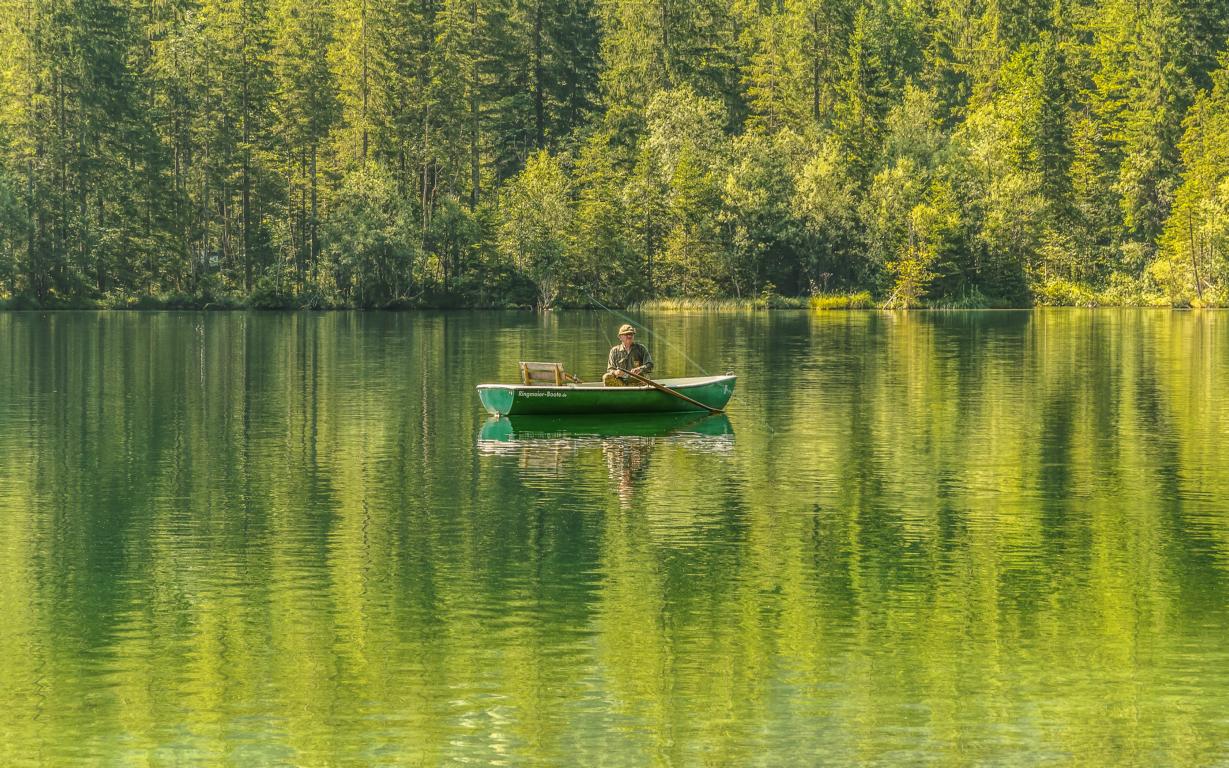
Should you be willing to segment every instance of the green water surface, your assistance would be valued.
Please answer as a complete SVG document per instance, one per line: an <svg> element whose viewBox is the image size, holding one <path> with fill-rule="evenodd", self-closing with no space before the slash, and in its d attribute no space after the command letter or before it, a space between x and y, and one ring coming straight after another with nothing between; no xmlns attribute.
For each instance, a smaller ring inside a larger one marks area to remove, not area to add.
<svg viewBox="0 0 1229 768"><path fill-rule="evenodd" d="M641 316L660 376L737 371L739 383L727 417L598 423L488 422L473 385L514 379L517 360L561 360L584 377L600 375L618 318L591 313L0 313L0 765L508 765L512 766L1087 765L1229 764L1229 315L1212 312L1051 310L1034 312L663 315Z"/></svg>

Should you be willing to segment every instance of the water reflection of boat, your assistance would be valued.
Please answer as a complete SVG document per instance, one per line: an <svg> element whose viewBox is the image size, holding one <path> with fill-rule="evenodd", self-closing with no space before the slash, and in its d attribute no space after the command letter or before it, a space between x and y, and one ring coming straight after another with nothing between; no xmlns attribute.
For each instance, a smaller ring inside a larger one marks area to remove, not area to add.
<svg viewBox="0 0 1229 768"><path fill-rule="evenodd" d="M517 416L488 419L481 428L476 445L482 454L515 456L522 471L530 474L571 475L591 457L600 455L622 504L630 503L634 489L645 478L653 452L668 446L676 450L709 454L722 454L732 451L734 435L729 419L723 414L669 414L616 416Z"/></svg>
<svg viewBox="0 0 1229 768"><path fill-rule="evenodd" d="M617 416L515 416L489 419L482 426L478 439L480 448L496 448L500 445L528 445L561 442L579 445L620 438L657 438L669 442L709 444L728 443L732 441L733 429L726 414L677 413Z"/></svg>

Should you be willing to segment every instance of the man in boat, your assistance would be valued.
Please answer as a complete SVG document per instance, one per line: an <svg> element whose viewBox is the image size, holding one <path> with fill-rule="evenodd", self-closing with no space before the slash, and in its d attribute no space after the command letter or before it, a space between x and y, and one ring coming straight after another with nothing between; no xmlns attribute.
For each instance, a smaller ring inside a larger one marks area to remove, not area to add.
<svg viewBox="0 0 1229 768"><path fill-rule="evenodd" d="M635 385L640 383L628 375L627 371L644 376L653 370L653 360L645 346L635 341L636 328L629 324L624 324L618 331L620 342L609 351L608 368L602 382L607 386L616 386Z"/></svg>

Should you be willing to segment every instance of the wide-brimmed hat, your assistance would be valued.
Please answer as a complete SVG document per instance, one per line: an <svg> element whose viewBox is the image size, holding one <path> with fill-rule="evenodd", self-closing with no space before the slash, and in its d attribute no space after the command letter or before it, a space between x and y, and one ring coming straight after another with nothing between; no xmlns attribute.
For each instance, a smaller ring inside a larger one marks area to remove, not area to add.
<svg viewBox="0 0 1229 768"><path fill-rule="evenodd" d="M635 335L636 329L632 325L628 324L624 324L619 328L618 335L621 336L626 334L630 334Z"/></svg>

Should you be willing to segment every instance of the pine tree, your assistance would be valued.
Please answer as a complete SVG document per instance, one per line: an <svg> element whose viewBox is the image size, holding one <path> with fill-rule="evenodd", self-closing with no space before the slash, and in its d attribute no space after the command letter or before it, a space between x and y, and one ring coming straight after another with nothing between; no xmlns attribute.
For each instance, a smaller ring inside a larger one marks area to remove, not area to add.
<svg viewBox="0 0 1229 768"><path fill-rule="evenodd" d="M294 273L300 285L313 279L318 265L320 206L320 151L329 145L330 134L340 117L340 105L335 77L326 59L334 38L334 18L327 4L301 6L299 2L284 0L277 10L277 37L274 53L277 88L275 109L282 161L282 172L286 179L287 195L286 227L290 250L294 255Z"/></svg>
<svg viewBox="0 0 1229 768"><path fill-rule="evenodd" d="M749 34L754 49L743 79L750 113L748 128L753 131L772 133L787 128L799 133L805 132L816 122L812 104L808 102L797 20L783 12L767 14L759 18Z"/></svg>
<svg viewBox="0 0 1229 768"><path fill-rule="evenodd" d="M744 110L740 92L736 49L737 31L728 4L715 0L684 2L677 0L599 0L597 10L602 32L601 57L607 67L602 76L607 102L641 120L650 100L660 90L687 86L700 96L715 99L725 105L727 118L732 124L740 121Z"/></svg>
<svg viewBox="0 0 1229 768"><path fill-rule="evenodd" d="M576 190L575 247L582 266L581 273L585 291L590 295L600 297L602 301L625 305L646 297L648 290L648 278L636 248L636 235L641 231L632 219L634 211L645 208L645 196L637 193L625 197L624 191L629 185L629 174L620 168L621 154L610 133L600 132L592 135L581 147L573 169Z"/></svg>
<svg viewBox="0 0 1229 768"><path fill-rule="evenodd" d="M1225 67L1215 73L1212 90L1197 97L1184 122L1185 131L1180 146L1186 172L1160 241L1161 253L1151 271L1172 302L1179 304L1215 300L1224 301L1229 275L1229 109L1229 57Z"/></svg>

